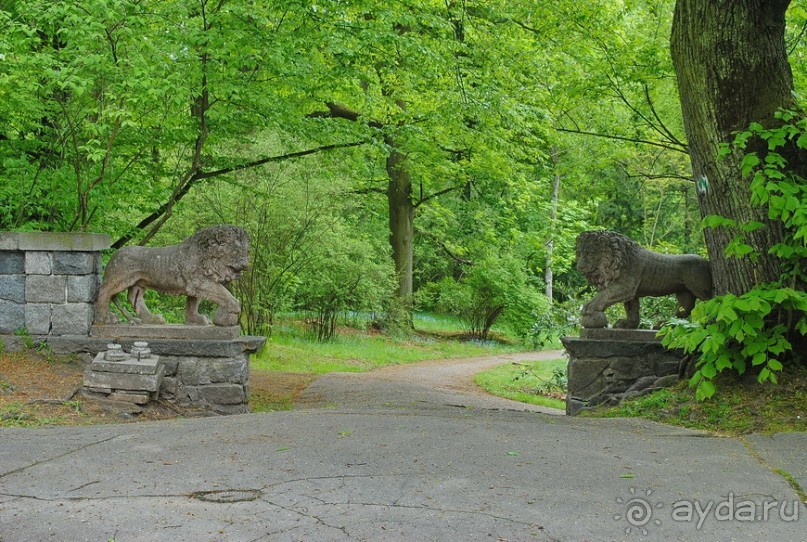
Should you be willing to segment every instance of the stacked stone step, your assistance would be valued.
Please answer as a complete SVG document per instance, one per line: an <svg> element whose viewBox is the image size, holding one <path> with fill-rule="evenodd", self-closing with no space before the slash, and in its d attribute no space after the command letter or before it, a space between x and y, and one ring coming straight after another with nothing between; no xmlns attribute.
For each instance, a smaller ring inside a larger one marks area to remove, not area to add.
<svg viewBox="0 0 807 542"><path fill-rule="evenodd" d="M142 404L158 399L165 369L158 356L152 354L146 342L137 341L127 354L119 344L109 344L106 351L99 353L85 370L83 390L84 394L91 397L99 397Z"/></svg>

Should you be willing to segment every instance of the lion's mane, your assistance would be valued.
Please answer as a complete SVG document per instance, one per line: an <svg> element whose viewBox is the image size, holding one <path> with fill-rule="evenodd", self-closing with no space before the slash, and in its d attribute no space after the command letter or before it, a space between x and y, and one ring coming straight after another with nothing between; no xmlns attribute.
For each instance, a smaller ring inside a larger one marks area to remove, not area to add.
<svg viewBox="0 0 807 542"><path fill-rule="evenodd" d="M639 252L641 247L635 241L615 232L604 230L583 232L577 237L576 249L577 267L590 284L601 290L619 278L625 270L634 267Z"/></svg>

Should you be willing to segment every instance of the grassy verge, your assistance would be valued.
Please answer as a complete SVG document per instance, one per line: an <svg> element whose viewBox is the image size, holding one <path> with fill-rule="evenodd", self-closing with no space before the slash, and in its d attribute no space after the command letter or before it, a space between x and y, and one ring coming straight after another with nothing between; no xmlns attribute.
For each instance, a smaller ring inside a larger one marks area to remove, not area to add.
<svg viewBox="0 0 807 542"><path fill-rule="evenodd" d="M475 378L476 383L492 394L518 401L559 409L565 409L565 399L561 398L562 393L558 393L557 371L565 371L567 360L563 359L535 362L529 363L514 363L501 365L490 370L478 374Z"/></svg>
<svg viewBox="0 0 807 542"><path fill-rule="evenodd" d="M463 342L432 337L415 336L404 338L398 338L364 332L340 335L327 342L312 341L293 329L285 329L269 338L264 348L251 361L252 369L317 374L324 374L330 372L361 372L393 364L408 363L430 359L492 355L522 350L519 346L487 342Z"/></svg>
<svg viewBox="0 0 807 542"><path fill-rule="evenodd" d="M807 431L807 368L788 370L780 376L778 385L742 384L731 378L718 379L718 393L709 400L702 402L695 400L693 391L683 382L677 385L631 401L627 401L618 407L604 408L585 411L580 415L594 417L639 417L670 424L731 435L740 435L757 432L766 434L791 431Z"/></svg>

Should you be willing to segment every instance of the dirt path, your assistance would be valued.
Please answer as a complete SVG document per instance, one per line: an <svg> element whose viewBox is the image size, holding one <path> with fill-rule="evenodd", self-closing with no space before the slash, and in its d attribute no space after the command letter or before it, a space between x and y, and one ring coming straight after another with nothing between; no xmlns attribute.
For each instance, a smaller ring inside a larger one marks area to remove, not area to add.
<svg viewBox="0 0 807 542"><path fill-rule="evenodd" d="M270 404L273 409L308 408L336 404L349 404L356 397L366 405L389 403L393 398L402 404L415 398L421 405L436 404L483 404L487 407L523 410L541 410L524 404L490 396L474 383L474 375L491 367L512 361L534 361L561 357L561 351L523 353L499 356L436 360L387 367L366 373L336 373L317 377L311 374L253 371L250 378L251 403L254 409L258 404ZM180 415L189 417L200 414L196 410L158 403L145 407L138 407L130 404L87 399L77 394L82 382L84 365L76 356L53 360L31 352L0 355L0 426L75 425L174 418Z"/></svg>
<svg viewBox="0 0 807 542"><path fill-rule="evenodd" d="M363 374L364 377L393 382L408 382L443 390L447 390L488 395L485 391L474 382L475 375L481 372L502 364L510 362L522 362L545 361L561 358L564 352L560 350L529 352L495 356L432 360L410 364L389 366Z"/></svg>
<svg viewBox="0 0 807 542"><path fill-rule="evenodd" d="M536 411L563 415L562 411L523 403L489 395L474 382L474 376L478 373L501 364L511 362L526 362L556 359L562 356L562 351L545 351L520 353L497 356L433 360L410 364L390 366L366 373L332 373L321 377L311 384L300 396L299 406L308 407L358 404L383 406L420 404L425 407L431 405L442 406L447 404L470 407Z"/></svg>

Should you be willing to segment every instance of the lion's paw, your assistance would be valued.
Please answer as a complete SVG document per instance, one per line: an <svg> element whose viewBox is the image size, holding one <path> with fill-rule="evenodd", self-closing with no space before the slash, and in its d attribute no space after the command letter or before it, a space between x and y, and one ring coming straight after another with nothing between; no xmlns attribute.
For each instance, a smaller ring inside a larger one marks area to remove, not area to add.
<svg viewBox="0 0 807 542"><path fill-rule="evenodd" d="M98 325L113 325L119 323L119 319L113 312L108 312L104 314L97 314L93 322Z"/></svg>
<svg viewBox="0 0 807 542"><path fill-rule="evenodd" d="M139 315L141 320L143 324L162 325L166 323L165 318L161 315L148 313L150 314L145 314Z"/></svg>
<svg viewBox="0 0 807 542"><path fill-rule="evenodd" d="M587 314L582 314L580 322L582 327L587 328L602 328L607 327L608 322L606 317L603 312L594 312Z"/></svg>
<svg viewBox="0 0 807 542"><path fill-rule="evenodd" d="M198 314L191 316L186 319L186 324L191 325L210 325L211 323L210 319L206 316L201 314Z"/></svg>
<svg viewBox="0 0 807 542"><path fill-rule="evenodd" d="M238 325L238 313L228 313L217 311L214 316L213 323L218 326L234 326Z"/></svg>

